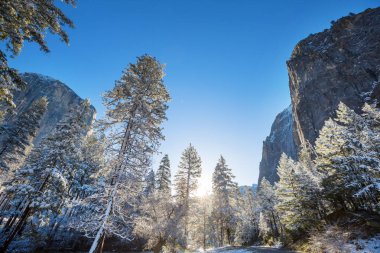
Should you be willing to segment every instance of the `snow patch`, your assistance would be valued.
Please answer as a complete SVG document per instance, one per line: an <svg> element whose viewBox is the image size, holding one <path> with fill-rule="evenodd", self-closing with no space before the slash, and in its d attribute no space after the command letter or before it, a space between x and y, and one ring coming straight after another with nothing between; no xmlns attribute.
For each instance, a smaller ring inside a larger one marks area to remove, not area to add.
<svg viewBox="0 0 380 253"><path fill-rule="evenodd" d="M218 248L210 249L203 252L210 253L246 253L251 252L251 253L253 252L246 249L235 249L227 247L222 247L224 248Z"/></svg>
<svg viewBox="0 0 380 253"><path fill-rule="evenodd" d="M350 251L348 252L357 253L376 253L380 252L380 235L378 235L374 237L369 239L361 239L355 240L346 245L346 248Z"/></svg>

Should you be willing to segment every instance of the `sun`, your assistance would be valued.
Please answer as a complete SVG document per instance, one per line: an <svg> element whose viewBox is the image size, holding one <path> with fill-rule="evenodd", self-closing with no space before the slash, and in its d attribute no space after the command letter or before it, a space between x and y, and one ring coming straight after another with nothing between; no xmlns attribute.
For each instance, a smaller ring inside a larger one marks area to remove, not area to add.
<svg viewBox="0 0 380 253"><path fill-rule="evenodd" d="M201 197L208 195L210 195L212 190L212 182L211 175L207 175L203 173L202 174L198 182L198 187L196 192L196 196Z"/></svg>

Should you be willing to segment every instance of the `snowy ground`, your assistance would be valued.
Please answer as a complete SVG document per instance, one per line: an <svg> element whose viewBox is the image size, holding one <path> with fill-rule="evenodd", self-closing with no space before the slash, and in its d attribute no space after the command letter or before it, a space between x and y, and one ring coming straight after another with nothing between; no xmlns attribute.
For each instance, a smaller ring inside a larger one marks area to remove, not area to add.
<svg viewBox="0 0 380 253"><path fill-rule="evenodd" d="M252 246L252 247L239 248L237 247L227 247L212 249L203 252L208 253L292 253L292 251L288 251L286 250L273 248L267 247Z"/></svg>
<svg viewBox="0 0 380 253"><path fill-rule="evenodd" d="M349 244L347 244L347 247L348 251L346 252L359 253L379 253L380 251L380 235L370 239L364 240L365 239L356 240Z"/></svg>

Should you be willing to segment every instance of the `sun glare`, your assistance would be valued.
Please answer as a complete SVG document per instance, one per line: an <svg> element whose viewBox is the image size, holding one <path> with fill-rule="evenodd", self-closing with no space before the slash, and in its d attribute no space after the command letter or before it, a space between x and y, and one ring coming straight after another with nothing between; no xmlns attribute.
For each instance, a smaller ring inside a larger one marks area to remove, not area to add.
<svg viewBox="0 0 380 253"><path fill-rule="evenodd" d="M202 175L200 179L199 178L197 193L196 191L196 196L201 197L208 195L210 195L212 190L212 181L211 176L206 175L202 173Z"/></svg>

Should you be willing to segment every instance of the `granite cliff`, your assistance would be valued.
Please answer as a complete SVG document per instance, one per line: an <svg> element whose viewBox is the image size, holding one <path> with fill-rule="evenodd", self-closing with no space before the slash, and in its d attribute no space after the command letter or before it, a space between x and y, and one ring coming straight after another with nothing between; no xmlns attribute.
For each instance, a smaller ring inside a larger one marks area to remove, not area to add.
<svg viewBox="0 0 380 253"><path fill-rule="evenodd" d="M259 183L263 177L264 177L272 183L278 180L278 176L276 172L276 168L282 153L285 152L286 154L296 160L297 154L297 147L293 133L293 124L292 109L290 105L289 107L277 115L272 125L270 134L263 143L262 159L260 163L259 172Z"/></svg>
<svg viewBox="0 0 380 253"><path fill-rule="evenodd" d="M380 8L366 10L358 14L351 14L332 23L331 28L319 33L311 35L297 44L294 49L290 58L287 63L288 68L290 93L292 105L292 111L291 116L293 120L292 129L287 125L276 122L282 113L278 115L273 125L271 134L263 144L263 156L260 166L260 179L264 176L273 182L277 179L276 168L279 157L283 152L291 156L295 154L293 143L297 146L308 141L313 145L318 135L319 130L323 127L324 121L330 117L334 117L337 105L341 101L358 112L366 100L380 98L380 86L379 82L380 72ZM290 145L283 145L286 138ZM294 140L289 140L290 136L294 136ZM273 139L274 144L267 141ZM270 136L278 136L273 138Z"/></svg>
<svg viewBox="0 0 380 253"><path fill-rule="evenodd" d="M322 127L326 119L333 116L339 101L343 102L351 108L359 111L365 100L379 87L380 63L380 8L367 10L361 14L347 16L336 21L329 30L310 36L297 44L288 63L289 85L293 109L295 138L299 145L307 140L313 143L318 136L318 132Z"/></svg>
<svg viewBox="0 0 380 253"><path fill-rule="evenodd" d="M14 100L17 107L14 114L7 116L4 121L7 124L12 124L19 114L27 110L35 100L41 97L46 96L48 100L48 105L47 110L42 119L41 118L40 128L34 140L34 144L38 144L41 139L52 131L56 125L71 108L79 104L82 100L76 93L63 83L50 77L45 76L33 73L26 73L22 74L23 80L27 83L27 87L23 90L15 93ZM90 125L94 118L96 113L95 108L92 107L92 113L86 121Z"/></svg>

